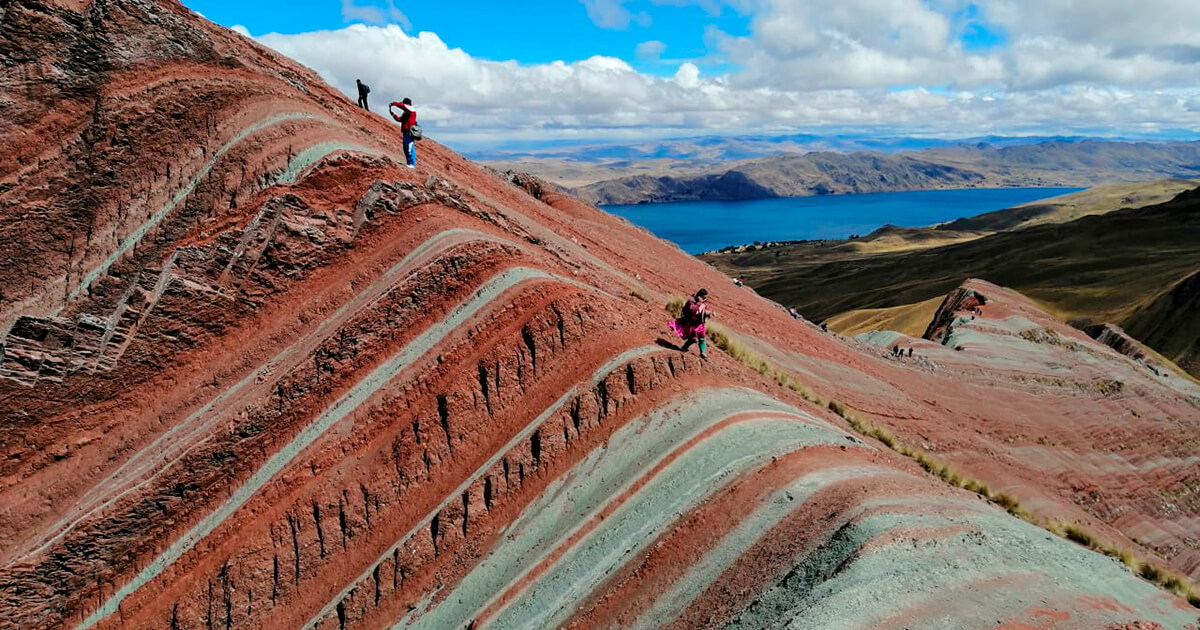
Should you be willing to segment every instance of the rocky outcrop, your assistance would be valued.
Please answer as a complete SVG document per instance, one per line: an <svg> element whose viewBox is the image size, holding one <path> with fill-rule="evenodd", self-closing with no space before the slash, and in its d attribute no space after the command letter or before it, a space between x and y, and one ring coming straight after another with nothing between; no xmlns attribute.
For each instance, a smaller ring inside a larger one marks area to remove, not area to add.
<svg viewBox="0 0 1200 630"><path fill-rule="evenodd" d="M1099 343L1107 346L1141 364L1158 376L1169 376L1169 368L1153 358L1153 353L1147 350L1143 344L1130 336L1118 326L1111 324L1104 324L1089 327L1084 331Z"/></svg>
<svg viewBox="0 0 1200 630"><path fill-rule="evenodd" d="M945 344L953 332L954 325L964 319L969 320L975 316L982 313L982 308L987 302L987 298L975 290L964 286L950 292L939 307L922 337L924 339Z"/></svg>
<svg viewBox="0 0 1200 630"><path fill-rule="evenodd" d="M25 88L21 126L5 129L1 147L28 168L2 171L0 223L17 245L0 253L6 322L0 391L0 627L167 628L725 625L757 628L803 617L822 627L1036 624L1048 614L1086 628L1147 621L1182 629L1196 610L1108 559L1012 517L976 494L945 484L846 423L847 408L1059 517L1086 521L1115 541L1138 535L1140 553L1194 572L1186 525L1200 513L1189 488L1197 421L1188 383L1160 384L1105 347L1055 328L1063 343L1034 343L1020 334L1033 321L1047 340L1054 321L1003 289L978 282L966 288L989 298L985 318L955 327L963 353L930 343L911 365L799 321L645 232L556 191L515 184L426 139L418 170L403 169L393 125L354 106L301 68L166 1L111 0L88 3L10 2L2 24L31 29L27 49L5 48L5 79ZM695 284L709 285L732 346L705 362L663 339L661 302ZM52 66L67 108L80 96L103 113L58 129L60 109L42 107L37 87L14 77ZM1054 431L1053 456L1027 456L995 431L1033 431ZM102 72L70 56L100 41L108 60ZM75 189L68 182L95 167L102 174ZM1079 418L1120 419L1081 432ZM1152 500L1158 490L1172 493L1171 508ZM787 374L817 391L805 398ZM81 149L73 133L99 142Z"/></svg>

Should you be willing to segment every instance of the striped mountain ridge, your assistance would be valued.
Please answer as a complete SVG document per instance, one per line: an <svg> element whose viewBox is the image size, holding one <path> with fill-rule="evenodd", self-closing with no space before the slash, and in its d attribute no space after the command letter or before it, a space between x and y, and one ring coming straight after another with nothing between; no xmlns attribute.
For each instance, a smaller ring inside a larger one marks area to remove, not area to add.
<svg viewBox="0 0 1200 630"><path fill-rule="evenodd" d="M0 134L0 227L8 244L0 258L0 628L909 627L1190 627L1198 610L1107 558L1011 516L979 495L949 486L830 411L846 407L1025 503L1041 517L1075 521L1157 563L1197 575L1199 386L1162 377L1055 321L1020 295L972 280L939 313L940 343L904 339L920 356L901 362L872 342L827 335L643 231L553 189L497 176L429 139L420 143L418 169L402 169L395 126L355 107L309 71L166 0L13 0L0 13L1 79L12 96ZM729 337L775 367L760 371L714 348L709 362L679 351L663 336L666 301L706 285ZM805 396L780 376L806 382L816 394Z"/></svg>

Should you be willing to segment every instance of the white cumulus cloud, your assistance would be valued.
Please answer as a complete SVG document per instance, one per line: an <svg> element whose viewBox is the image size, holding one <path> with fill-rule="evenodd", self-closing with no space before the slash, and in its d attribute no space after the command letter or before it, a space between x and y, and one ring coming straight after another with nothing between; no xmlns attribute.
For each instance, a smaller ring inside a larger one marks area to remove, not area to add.
<svg viewBox="0 0 1200 630"><path fill-rule="evenodd" d="M963 0L747 0L755 6L749 35L733 37L717 32L711 38L742 69L733 77L737 84L789 89L889 87L914 84L960 88L989 87L1008 90L1040 89L1087 83L1126 87L1159 88L1193 84L1200 75L1200 3L1193 0L1088 0L980 0L974 3ZM965 25L959 23L966 7L973 7L978 25L991 29L1005 39L1004 45L974 52L959 38Z"/></svg>
<svg viewBox="0 0 1200 630"><path fill-rule="evenodd" d="M693 63L688 62L681 64L674 77L675 83L681 87L687 89L694 89L701 86L700 75L700 69Z"/></svg>
<svg viewBox="0 0 1200 630"><path fill-rule="evenodd" d="M350 95L357 77L371 85L375 102L412 96L431 130L442 139L584 137L606 138L715 133L830 130L953 136L1032 133L1092 133L1186 129L1200 134L1200 28L1200 1L1143 0L1136 11L1115 0L977 0L651 0L654 4L695 5L719 13L726 6L750 16L749 31L738 36L711 30L705 35L712 55L705 59L679 60L673 77L641 73L619 58L598 56L582 60L532 64L480 59L428 32L411 35L383 12L393 4L371 4L390 25L354 24L339 30L258 37L259 41L310 66ZM581 0L598 25L622 29L637 21L629 0ZM972 5L971 19L997 33L998 45L974 47L963 42L964 12ZM631 51L642 61L661 63L666 44L650 39Z"/></svg>

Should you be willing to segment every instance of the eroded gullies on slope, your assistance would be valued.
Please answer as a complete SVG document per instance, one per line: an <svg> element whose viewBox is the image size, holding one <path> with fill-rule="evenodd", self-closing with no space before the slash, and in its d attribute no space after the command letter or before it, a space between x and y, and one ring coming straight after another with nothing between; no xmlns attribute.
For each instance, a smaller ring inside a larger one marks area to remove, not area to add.
<svg viewBox="0 0 1200 630"><path fill-rule="evenodd" d="M437 323L365 377L312 422L253 473L247 482L233 492L231 497L187 532L134 578L109 598L83 625L88 627L103 618L114 613L124 599L156 576L214 530L304 450L320 438L322 434L364 403L381 388L428 351L443 337L460 326L501 293L520 283L537 279L554 279L551 274L523 268L514 268L504 272L478 290L472 300L455 308L450 316Z"/></svg>
<svg viewBox="0 0 1200 630"><path fill-rule="evenodd" d="M47 263L62 279L33 278L18 298L86 285L56 320L27 336L10 379L0 379L0 406L28 400L29 411L4 433L30 442L2 464L7 488L26 487L48 507L13 507L9 528L29 531L14 548L23 561L0 568L3 617L35 628L81 621L103 627L347 627L477 620L500 627L537 622L583 625L776 623L843 612L851 624L949 625L982 620L988 593L1019 623L1039 618L1015 578L1033 576L1054 615L1106 624L1140 618L1181 626L1169 601L1154 602L1126 572L1071 557L1078 548L1024 549L1024 532L1001 512L918 473L914 467L847 437L824 408L805 406L802 386L781 368L745 367L721 355L706 364L653 344L662 324L656 297L723 280L669 246L581 204L520 189L427 142L419 172L396 168L392 129L346 102L308 72L163 2L112 0L85 17L64 4L21 3L18 18L50 12L45 24L106 26L29 42L55 67L60 42L146 28L137 46L118 42L112 62L155 59L154 72L137 65L88 79L124 100L179 74L178 90L157 90L151 115L110 107L95 97L64 104L108 151L96 168L155 175L125 198L83 177L80 187L112 196L91 215L101 238ZM721 296L731 338L774 360L773 344L807 343L813 355L790 357L824 391L862 396L903 392L897 410L944 384L931 369L912 370L928 381L904 381L878 353L822 337L746 292ZM162 152L156 165L106 139L106 129L146 130L160 113L187 112L213 97L208 121L182 117L181 150ZM1096 573L1098 582L1025 562L1036 553ZM230 145L245 128L290 112L319 113L262 127ZM881 608L862 583L877 583L899 610ZM932 597L959 583L962 607ZM102 434L114 426L126 434L83 443L79 433ZM1028 345L1027 356L1056 355L1058 346ZM88 476L90 481L57 482L51 477ZM37 103L28 112L60 111Z"/></svg>
<svg viewBox="0 0 1200 630"><path fill-rule="evenodd" d="M555 618L566 599L582 599L589 590L589 581L612 570L613 556L629 550L627 544L644 544L663 523L658 521L705 499L723 477L809 443L846 439L821 421L797 422L801 413L762 395L748 391L716 390L699 393L624 427L600 450L593 452L566 476L558 480L507 529L503 542L432 611L411 613L411 623L402 620L398 625L434 628L464 624L508 599L520 597L497 614L501 620L523 619L541 625L562 623ZM752 414L793 413L791 422ZM690 440L711 430L716 432L698 445L689 445ZM722 428L722 422L743 413L751 416ZM589 572L589 576L554 574L572 569ZM556 556L551 566L542 566L549 557ZM643 476L653 476L652 484L644 482ZM664 462L665 470L655 470ZM571 540L581 534L584 540Z"/></svg>
<svg viewBox="0 0 1200 630"><path fill-rule="evenodd" d="M571 439L578 439L588 426L599 419L583 422L580 409L584 396L596 391L607 391L607 381L618 369L633 370L632 361L660 350L655 346L634 348L606 362L587 380L567 392L521 429L481 465L435 508L379 557L369 571L362 574L333 599L309 622L309 626L327 617L369 579L373 579L376 570L408 546L420 531L431 526L436 517L440 522L450 522L449 518L442 520L441 515L460 496L468 496L482 484L483 508L489 511L499 507L508 494L523 483L525 474L518 472L515 485L511 475L512 462L523 469L525 459L533 459L529 474L537 472L551 457L541 452L543 440L559 434L558 426L546 426L560 423L563 440L559 448L566 449ZM522 448L529 448L528 458L523 456ZM569 419L561 418L564 411L569 413ZM539 451L533 452L535 442ZM463 514L464 523L467 515Z"/></svg>
<svg viewBox="0 0 1200 630"><path fill-rule="evenodd" d="M803 413L760 435L775 442L755 444L753 425L772 425L768 420L746 420L721 426L723 414L740 412L750 417L780 408L748 392L702 392L629 425L553 484L507 529L504 538L462 581L409 612L395 627L447 627L479 622L492 627L521 627L530 621L560 626L581 611L575 607L642 554L681 512L693 511L719 485L734 483L749 470L792 450L845 441L845 436L802 422ZM877 605L881 596L899 608L910 622L943 624L955 619L968 624L1024 619L1037 606L1070 608L1078 596L1125 603L1124 620L1151 619L1174 626L1189 621L1192 613L1174 606L1170 597L1148 584L1128 586L1129 575L1113 561L1075 547L964 495L941 498L921 495L930 486L910 477L908 499L889 498L873 487L841 513L793 564L772 567L785 575L778 585L734 608L733 627L769 627L803 618L802 627L877 627L895 613ZM724 535L711 551L688 567L637 618L639 623L660 626L672 619L767 536L787 538L787 531L772 531L818 489L850 479L865 489L877 484L876 476L904 476L887 468L836 467L789 482L784 478L778 491ZM940 595L966 584L974 594L975 612L938 610ZM659 469L646 449L682 447L686 452ZM669 431L676 422L707 436L695 445ZM1014 585L1044 583L1041 598ZM1080 623L1101 623L1112 615L1087 616L1084 610ZM808 433L809 437L789 442L779 431ZM1082 580L1072 573L1082 565L1090 574ZM602 509L615 496L618 506Z"/></svg>
<svg viewBox="0 0 1200 630"><path fill-rule="evenodd" d="M205 462L212 453L220 451L215 448L213 444L203 444L208 441L210 436L203 435L206 424L202 423L199 427L195 427L184 436L167 436L170 437L188 437L194 444L198 439L198 443L203 446L203 450L195 454L192 460L198 462ZM253 416L246 418L243 414L243 420L247 421L245 425L246 429L240 429L237 434L229 436L223 439L233 438L235 441L240 440L244 440L248 437L253 437L262 430L263 424L255 420ZM523 272L519 270L514 270L501 275L506 277L511 276L516 282L522 282L530 278L538 277L547 278L551 277L543 272L530 270ZM454 265L456 270L461 271L463 264L467 259L460 258L453 255L449 255L444 257L438 261L439 265L450 263ZM346 338L343 336L337 340L328 348L322 348L322 352L335 348L335 352L325 355L328 357L334 359L340 354L345 352L336 350L338 345L344 345ZM118 530L113 540L117 545L132 544L136 542ZM177 487L178 481L173 482L168 479L164 479L159 483L158 488L166 490L170 495L170 488ZM321 372L324 371L318 362L315 372L316 385L321 386L322 384ZM181 473L185 476L188 474L189 467L185 466L180 466L173 471L177 479ZM452 319L455 319L454 324L461 323L457 320L465 316L470 315L469 309L462 313L452 314ZM141 511L144 499L134 497L135 501L132 504L133 508ZM283 386L291 387L295 386L294 379L288 379L294 381L290 383L285 381L282 385L277 385L274 389L277 391L284 391ZM401 302L411 299L405 293L399 292L395 292L391 295L401 298ZM262 378L265 374L258 374L257 376L251 375L256 383L261 384ZM227 397L223 395L218 398L216 402L222 403L222 408L228 410L228 406L221 401ZM444 278L441 279L442 284L437 291L445 292L449 287L444 284ZM278 368L282 371L287 365L272 364L268 366L273 369ZM442 332L447 332L456 328L453 324L448 327L443 325ZM186 446L186 442L180 442L175 440L171 440L173 445L181 446ZM124 517L113 522L117 527L122 527L120 524L124 521ZM400 321L390 317L389 323L396 325L401 323ZM116 550L115 549L111 552L117 555L123 555L128 552ZM391 285L386 283L379 287L382 289L390 289ZM569 285L574 284L579 284L572 280L568 280L564 282ZM121 492L111 499L119 499L124 492ZM233 401L225 400L225 402L231 402L236 405L231 409L236 409L237 400ZM66 558L58 558L54 562L63 562ZM351 339L352 342L362 341L361 337L358 339ZM326 388L331 379L325 378ZM51 531L57 531L59 526L54 526ZM145 481L138 481L138 485L144 485ZM156 569L156 565L152 565L148 570ZM502 278L501 285L508 281ZM310 366L306 366L305 369L311 372ZM169 468L172 462L169 461L166 463ZM132 480L139 475L133 475L130 479ZM188 449L184 449L183 454L187 454ZM330 345L327 343L329 339L325 339L325 345ZM429 277L438 277L437 273ZM183 544L192 544L185 540ZM244 433L248 428L251 433ZM315 341L321 342L319 336ZM250 401L244 401L240 404L245 404ZM480 299L485 299L489 296L484 296ZM344 327L341 332L347 332ZM156 463L158 462L147 460L151 463ZM486 248L483 253L486 257ZM339 324L344 324L347 322L339 322ZM112 504L109 500L106 504ZM432 294L426 291L425 294ZM388 333L390 336L395 333ZM432 270L437 271L436 267ZM285 349L285 353L289 352ZM318 356L322 353L318 352ZM209 421L208 425L212 425Z"/></svg>
<svg viewBox="0 0 1200 630"><path fill-rule="evenodd" d="M373 548L372 540L390 546L355 580L345 575L347 587L312 622L361 619L378 608L392 606L407 592L416 592L432 577L431 571L447 564L459 547L489 530L493 512L500 512L531 483L536 487L545 469L570 450L579 451L575 443L589 444L588 434L611 420L620 402L633 396L624 386L630 368L638 375L636 382L647 391L684 367L668 368L664 359L645 355L649 349L639 348L609 360L569 398L552 403L538 421L525 425L518 399L504 403L494 398L491 411L477 398L475 410L458 408L463 394L471 392L469 374L448 390L455 393L449 402L453 449L423 425L397 437L396 444L378 455L397 455L395 476L364 480L373 496L382 500L370 527L360 529L355 544ZM343 557L342 548L328 551L329 559L314 558L312 534L302 532L299 547L306 550L299 586L282 585L285 593L308 589L322 595L337 572L335 557ZM551 366L543 377L553 374L553 366L566 358L549 339L536 332L539 365ZM371 462L346 461L334 465L347 471L391 469L393 463L371 454ZM500 447L492 437L502 425L516 431L507 446ZM520 393L510 371L505 389ZM486 434L472 429L476 420L492 428ZM580 331L567 332L569 343L578 343ZM491 445L480 449L479 439L491 439ZM469 470L475 470L464 483L457 481ZM417 419L426 417L419 408L412 411ZM361 522L360 511L348 520ZM289 555L280 549L280 559L287 560ZM490 395L512 396L495 390ZM459 484L452 491L447 483Z"/></svg>
<svg viewBox="0 0 1200 630"><path fill-rule="evenodd" d="M499 396L500 392L499 381L497 381L494 392L489 393L489 387L486 380L483 384L481 382L483 398L487 401L491 395ZM321 530L320 522L323 518L316 514L324 514L333 511L331 510L325 510L319 509L315 503L312 511L316 520L318 521L317 530L319 534ZM324 558L327 553L329 553L327 541L325 540L326 536L318 536L318 541L321 551L321 557ZM238 575L237 569L232 567L221 567L221 575ZM450 528L434 528L440 530L434 533L434 540L436 541L446 534L443 532L454 531ZM615 390L606 390L602 390L603 397L605 401L604 405L607 406L607 400L610 395L615 397ZM364 489L364 495L369 494L377 499L385 493L380 493L373 490L369 493ZM311 579L311 568L305 565L305 573L306 571L305 579ZM493 411L494 405L499 403L487 402L489 415ZM571 281L562 281L562 284L569 286L578 284ZM297 570L297 574L301 573L299 567L301 563L299 560L296 560ZM625 376L623 373L621 381L635 382L632 379L624 378ZM560 337L561 336L563 327L560 317L559 332ZM425 466L429 467L431 460L427 455L426 459ZM521 367L517 365L518 380L520 380ZM342 508L342 502L338 501L338 512L341 512ZM444 459L449 454L443 453L437 458ZM506 389L506 391L518 391L511 388L511 383ZM523 343L527 348L529 344L529 340L527 338ZM452 326L448 328L444 327L447 332L456 328ZM530 371L536 371L536 366L530 366ZM435 552L438 546L438 542L434 542ZM578 428L578 418L575 418L576 428ZM414 422L414 434L418 431ZM572 410L572 414L577 414L579 411ZM289 529L291 526L292 521L289 517ZM509 463L505 461L505 468L507 469ZM369 376L367 380L375 381L379 379L370 379ZM549 440L553 440L553 435L549 436ZM306 560L303 564L307 565L310 563ZM418 444L420 443L421 439L417 437ZM534 458L535 459L539 458L535 453ZM275 588L272 586L272 592L275 592ZM582 312L578 315L582 318ZM299 559L299 553L295 556ZM146 577L152 577L148 573ZM496 378L499 379L499 375L497 374ZM378 505L375 505L376 509L378 509ZM453 323L461 323L457 321ZM633 387L632 383L629 387ZM511 398L511 394L507 395ZM278 558L276 558L276 562L278 562ZM297 575L297 579L299 579L299 575ZM279 590L287 590L285 588ZM580 319L581 323L584 320ZM440 397L438 401L442 400ZM440 408L442 405L438 404ZM443 414L443 421L445 418ZM464 527L464 534L465 532L465 525ZM120 592L118 596L122 595ZM582 288L581 286L576 288ZM151 568L157 568L156 566ZM374 575L372 575L373 579Z"/></svg>
<svg viewBox="0 0 1200 630"><path fill-rule="evenodd" d="M275 227L261 239L264 243L258 251L244 254L234 247L232 256L220 242L210 247L189 249L181 258L177 271L172 272L165 302L157 312L152 303L143 307L140 317L152 323L148 341L138 340L140 354L160 348L163 340L154 338L163 325L176 325L175 334L183 337L176 321L182 308L195 318L204 311L193 300L216 302L214 316L229 319L245 315L232 309L234 302L230 296L222 295L221 280L261 292L264 279L270 280L272 274L266 268L278 269L284 260L320 259L322 250L336 249L351 235L336 224L327 226L323 231L311 222L299 236L288 224L302 224L301 212L307 210L322 220L321 213L300 205L275 214L285 225ZM146 465L158 465L153 460L171 455L171 449L205 437L204 431L242 400L242 405L269 390L279 377L286 374L302 361L311 361L309 354L327 342L331 334L346 322L348 317L369 306L387 291L394 291L397 281L430 263L430 255L456 245L461 250L446 260L485 259L489 254L487 248L469 253L462 248L465 232L455 228L419 247L365 290L352 297L322 322L316 331L300 339L243 378L231 388L220 391L211 401L169 428L163 436L140 452L146 457L135 456L126 466L139 461ZM505 243L509 241L474 231L475 241ZM400 211L405 207L386 198L389 211ZM133 468L131 480L146 469L139 464ZM96 490L108 492L109 482L96 483ZM265 208L277 208L273 198ZM79 507L86 508L91 499L85 499ZM420 201L419 196L409 200L412 204ZM229 275L229 267L234 267L237 273ZM244 396L237 393L244 389L250 392ZM518 245L509 243L508 247L520 249ZM269 245L272 253L264 255ZM50 528L56 531L63 523ZM69 346L61 352L72 352Z"/></svg>
<svg viewBox="0 0 1200 630"><path fill-rule="evenodd" d="M268 388L310 354L353 315L372 304L386 291L392 290L404 276L417 270L433 256L444 253L452 247L473 241L480 242L491 240L489 236L471 230L451 229L438 234L424 243L382 275L379 279L321 322L315 331L288 347L182 420L132 456L80 498L70 513L46 529L49 537L38 542L40 547L30 550L15 548L8 550L14 554L35 553L70 532L80 520L97 511L105 508L153 480L161 470L178 462L198 440L206 439L213 424L223 418L221 411L234 408L235 401L251 395L241 393L251 385Z"/></svg>

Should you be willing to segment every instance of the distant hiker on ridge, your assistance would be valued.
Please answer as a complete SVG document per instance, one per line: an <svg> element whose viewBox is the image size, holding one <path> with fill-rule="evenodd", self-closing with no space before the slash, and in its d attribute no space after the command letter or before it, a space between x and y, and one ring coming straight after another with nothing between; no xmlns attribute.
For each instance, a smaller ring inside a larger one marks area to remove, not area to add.
<svg viewBox="0 0 1200 630"><path fill-rule="evenodd" d="M403 151L407 161L407 168L416 168L415 141L421 137L417 123L417 111L412 105L412 99L406 97L402 101L390 103L389 110L396 121L400 122L403 135ZM399 108L404 112L398 116L391 108Z"/></svg>
<svg viewBox="0 0 1200 630"><path fill-rule="evenodd" d="M370 87L359 79L356 79L358 94L358 100L357 102L360 107L365 110L370 111L367 100L370 92Z"/></svg>
<svg viewBox="0 0 1200 630"><path fill-rule="evenodd" d="M693 343L699 342L700 358L707 360L706 343L705 336L706 332L705 321L712 317L714 313L707 303L708 290L701 288L685 303L680 317L673 321L669 322L668 326L685 342L681 350L686 353Z"/></svg>

